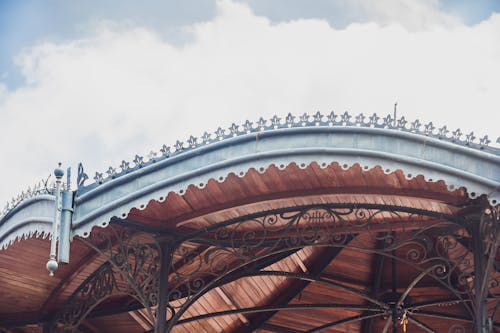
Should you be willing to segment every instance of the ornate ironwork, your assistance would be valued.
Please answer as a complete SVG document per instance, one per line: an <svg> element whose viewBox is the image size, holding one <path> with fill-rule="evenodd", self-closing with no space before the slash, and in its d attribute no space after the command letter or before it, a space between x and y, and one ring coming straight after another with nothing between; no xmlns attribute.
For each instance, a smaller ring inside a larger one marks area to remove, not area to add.
<svg viewBox="0 0 500 333"><path fill-rule="evenodd" d="M394 129L423 135L478 149L483 149L491 143L487 135L477 140L473 132L464 135L460 129L453 131L448 130L446 126L437 129L432 122L423 125L418 119L410 123L405 117L394 118L390 113L385 117L381 117L374 113L368 118L361 113L355 116L346 111L342 114L336 114L332 111L329 115L323 115L319 111L312 115L305 113L296 121L296 117L289 113L284 120L275 115L269 121L261 118L257 121L255 128L248 119L243 125L232 124L227 130L220 127L212 134L205 132L199 141L195 136L190 136L185 146L183 141L178 140L171 148L163 144L159 154L153 151L154 157L145 162L142 156L136 155L133 161L136 167L129 169L129 162L119 173L117 168L111 167L107 170L115 170L111 174L106 172L96 173L95 183L100 184L157 161L212 143L246 134L283 128L299 127L338 126L344 127L349 126ZM78 181L79 187L83 187L86 178ZM169 152L174 148L174 153Z"/></svg>
<svg viewBox="0 0 500 333"><path fill-rule="evenodd" d="M55 317L53 323L53 330L61 332L75 332L81 323L98 305L111 296L122 295L128 296L145 308L152 321L155 317L154 308L158 302L159 260L159 249L155 243L144 243L125 232L119 232L110 227L113 232L109 234L102 232L97 234L95 243L88 239L79 239L106 257L107 261L83 282L70 298L62 309Z"/></svg>
<svg viewBox="0 0 500 333"><path fill-rule="evenodd" d="M54 187L54 183L49 183L50 176L45 180L39 182L32 187L28 187L27 191L22 191L20 194L8 201L5 205L0 211L0 220L25 200L35 197L39 195L48 194L52 194ZM65 185L63 183L63 188Z"/></svg>
<svg viewBox="0 0 500 333"><path fill-rule="evenodd" d="M462 304L472 318L474 309L466 300L470 299L473 288L470 280L474 278L470 247L467 243L470 236L465 227L465 222L457 218L428 211L401 207L374 205L349 205L334 205L312 206L286 211L276 211L258 214L224 222L206 228L188 238L190 242L196 242L210 246L201 250L181 245L176 251L176 255L180 260L173 264L184 269L171 269L169 296L174 313L171 320L173 325L200 296L214 288L232 279L225 278L243 270L249 275L255 274L254 265L262 258L295 248L310 246L323 246L347 248L384 255L421 272L415 283L425 276L430 277L447 290ZM346 245L346 236L364 234L375 240L383 238L387 245L382 251L366 246L364 241L353 241ZM405 253L394 256L393 251ZM381 237L381 230L385 231Z"/></svg>
<svg viewBox="0 0 500 333"><path fill-rule="evenodd" d="M474 252L474 226L480 222L481 241L487 251L483 253L495 264L498 247L498 208L487 207L480 221L417 208L372 204L326 204L286 208L257 213L225 221L175 236L177 246L172 247L172 260L168 260L168 279L160 274L160 250L157 244L131 242L132 237L115 232L98 240L99 246L90 240L82 240L103 254L108 253L108 262L92 275L75 293L64 311L58 315L57 321L61 327L74 329L103 299L116 294L126 294L149 310L150 315L154 317L153 307L159 302L160 280L165 282L167 309L167 332L175 325L211 316L207 314L187 319L182 316L201 296L232 281L253 276L278 276L318 283L353 294L366 300L372 312L326 324L309 331L314 332L350 322L375 317L385 317L387 322L385 330L400 321L432 331L425 322L425 317L437 317L450 322L449 333L470 332L478 310L483 304L477 304L476 263ZM294 251L305 247L327 247L373 253L387 258L417 273L404 291L380 298L344 284L311 275L265 269L274 261L280 260ZM421 303L413 303L408 296L422 279L430 279L450 294L450 298ZM490 291L497 287L495 272L487 275L485 299L497 299ZM460 306L464 315L427 311L437 306ZM268 308L242 309L230 310L235 313L258 311L276 311L275 305ZM174 237L171 231L151 227L147 232ZM488 315L490 324L495 326L493 309ZM370 246L375 242L383 242L383 247ZM213 316L227 314L223 312Z"/></svg>

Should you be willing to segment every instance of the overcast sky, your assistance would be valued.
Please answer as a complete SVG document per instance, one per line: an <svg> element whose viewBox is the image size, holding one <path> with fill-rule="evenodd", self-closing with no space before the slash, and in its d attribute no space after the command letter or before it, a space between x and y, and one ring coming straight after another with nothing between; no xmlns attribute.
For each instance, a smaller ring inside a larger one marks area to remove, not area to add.
<svg viewBox="0 0 500 333"><path fill-rule="evenodd" d="M500 133L500 0L459 1L451 0L256 0L126 1L0 0L0 143L1 169L0 204L50 173L59 161L75 168L81 160L90 175L149 151L206 131L264 117L329 111L387 115L397 100L399 116L476 132L477 137L488 134L494 142Z"/></svg>

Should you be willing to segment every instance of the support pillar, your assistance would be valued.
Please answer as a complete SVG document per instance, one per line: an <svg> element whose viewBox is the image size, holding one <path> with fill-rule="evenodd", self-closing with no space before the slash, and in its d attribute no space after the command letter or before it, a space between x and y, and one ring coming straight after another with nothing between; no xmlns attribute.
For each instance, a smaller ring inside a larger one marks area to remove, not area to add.
<svg viewBox="0 0 500 333"><path fill-rule="evenodd" d="M472 234L474 257L474 288L475 292L474 299L475 308L474 329L475 333L486 333L485 326L485 306L484 302L481 298L482 283L484 279L484 270L485 266L484 253L484 244L483 239L484 239L479 220L477 219L472 226L473 236Z"/></svg>
<svg viewBox="0 0 500 333"><path fill-rule="evenodd" d="M474 281L474 291L475 289L474 302L476 311L474 320L476 333L490 333L491 329L488 324L488 315L486 307L486 302L488 295L488 291L489 281L496 257L497 248L499 247L500 241L498 208L486 206L479 217L475 219L472 224L472 233L474 257L474 270L475 274Z"/></svg>
<svg viewBox="0 0 500 333"><path fill-rule="evenodd" d="M169 301L168 298L168 276L172 260L173 253L178 244L174 235L163 235L157 238L157 242L160 250L160 272L158 278L158 304L156 314L155 333L167 333L167 309Z"/></svg>

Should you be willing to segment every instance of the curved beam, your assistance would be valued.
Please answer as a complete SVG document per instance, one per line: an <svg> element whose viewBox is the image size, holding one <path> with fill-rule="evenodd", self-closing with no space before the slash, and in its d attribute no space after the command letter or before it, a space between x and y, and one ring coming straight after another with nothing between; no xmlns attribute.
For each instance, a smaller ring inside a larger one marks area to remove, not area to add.
<svg viewBox="0 0 500 333"><path fill-rule="evenodd" d="M417 319L412 317L413 316L408 316L408 320L411 322L415 323L418 326L426 331L426 332L431 333L439 333L426 324Z"/></svg>
<svg viewBox="0 0 500 333"><path fill-rule="evenodd" d="M52 233L52 224L54 217L54 208L55 196L48 194L43 194L25 200L20 203L13 209L4 216L0 217L0 250L7 248L12 243L17 239L24 237L40 236L47 237Z"/></svg>
<svg viewBox="0 0 500 333"><path fill-rule="evenodd" d="M433 301L416 303L406 308L409 310L417 310L421 308L427 307L438 306L444 306L452 304L458 304L462 303L471 302L474 300L468 299L462 299L455 298L451 299L442 299Z"/></svg>
<svg viewBox="0 0 500 333"><path fill-rule="evenodd" d="M295 310L303 310L326 309L343 309L360 311L381 312L380 308L375 308L362 305L352 304L323 303L325 304L291 304L287 305L265 306L250 307L246 308L214 312L191 317L177 321L177 325L185 324L190 322L209 318L223 316L239 314L259 313L266 312L286 311Z"/></svg>
<svg viewBox="0 0 500 333"><path fill-rule="evenodd" d="M384 312L382 313L366 315L362 315L354 316L343 319L329 323L325 324L304 332L305 333L314 333L322 331L329 328L349 323L360 321L366 319L378 317L382 316L387 313Z"/></svg>
<svg viewBox="0 0 500 333"><path fill-rule="evenodd" d="M113 179L105 180L102 185L96 184L81 188L77 192L73 235L88 235L94 225L106 226L112 216L126 217L132 207L143 209L151 199L162 201L169 192L175 192L183 194L189 185L206 184L210 179L223 180L230 172L242 176L251 168L255 168L262 173L270 165L284 166L294 162L303 168L313 162L326 166L333 162L348 167L358 163L369 168L380 166L388 172L400 169L407 175L424 175L427 179L444 180L446 184L458 187L464 186L475 195L487 194L491 202L500 200L500 157L487 152L454 145L439 140L404 132L372 128L347 127L343 128L317 127L281 129L244 135L208 145L197 147L147 165L141 165Z"/></svg>
<svg viewBox="0 0 500 333"><path fill-rule="evenodd" d="M303 274L286 272L282 271L261 271L257 274L250 274L246 276L277 276L298 279L306 281L318 283L327 286L340 289L349 293L353 295L364 299L374 304L379 306L381 309L386 310L389 308L387 304L365 294L359 290L350 287L337 282L332 281L319 278L315 278L308 275Z"/></svg>

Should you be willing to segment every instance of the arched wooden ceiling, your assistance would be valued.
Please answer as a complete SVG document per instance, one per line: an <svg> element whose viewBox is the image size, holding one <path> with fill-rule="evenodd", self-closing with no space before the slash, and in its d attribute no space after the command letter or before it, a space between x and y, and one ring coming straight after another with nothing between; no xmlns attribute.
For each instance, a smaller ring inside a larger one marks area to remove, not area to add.
<svg viewBox="0 0 500 333"><path fill-rule="evenodd" d="M349 203L390 205L428 210L439 213L457 215L472 202L464 188L449 190L443 182L429 182L420 177L409 179L399 170L386 175L380 167L365 171L358 165L345 170L335 162L323 168L314 163L303 169L292 163L283 170L272 166L263 174L251 169L243 178L230 174L224 182L209 181L204 188L191 187L183 194L170 193L162 203L152 200L144 210L132 209L126 218L127 222L147 228L169 228L181 230L192 230L226 220L262 211L315 204ZM367 305L366 301L348 292L320 283L281 276L257 276L239 279L214 289L199 299L184 315L174 332L304 332L324 324L366 314L365 310L355 308ZM0 283L2 290L0 301L0 327L13 332L42 332L41 324L63 305L83 281L105 262L104 258L76 238L72 243L70 264L61 266L54 278L48 277L44 265L49 246L49 239L32 238L12 245L0 255ZM308 274L330 282L342 284L378 297L390 289L392 284L391 263L372 253L343 249L306 247L267 263L266 269L299 274ZM126 296L109 299L86 319L81 327L81 332L146 332L154 327L142 309L134 309L133 304ZM456 320L467 327L466 314L460 305L450 303L429 308L428 315L422 315L420 321L439 332L445 332ZM411 293L413 304L452 297L450 293L429 279L423 279ZM377 318L347 322L331 328L325 328L324 332L380 332L386 320ZM397 267L397 291L402 292L415 274L407 268ZM192 321L188 318L216 312L234 310L240 308L254 308L254 312L231 314ZM375 249L379 245L374 239L365 235L359 235L357 241ZM449 315L449 320L435 319L431 315L436 309ZM427 332L417 323L409 323L412 332ZM258 312L258 307L275 306L275 311ZM113 312L129 302L132 307L120 313ZM123 228L118 221L113 227ZM406 222L393 220L393 224ZM332 307L342 303L344 307Z"/></svg>
<svg viewBox="0 0 500 333"><path fill-rule="evenodd" d="M480 212L495 211L500 197L500 150L489 146L487 136L474 143L474 136L415 122L378 116L322 115L318 112L313 116L261 119L254 125L250 122L198 138L192 137L185 143L178 141L173 148L165 147L145 160L140 156L104 173L96 173L93 184L84 184L87 177L82 166L78 171L78 190L63 192L72 200L70 224L71 258L68 264L60 264L55 277L48 277L44 265L49 251L55 199L52 190L38 189L23 196L5 209L0 218L0 329L9 332L48 332L55 327L48 325L68 311L74 316L83 310L73 305L93 301L77 330L83 332L147 332L153 329L152 312L135 296L122 290L126 276L113 275L125 234L148 246L164 236L197 234L201 239L185 238L173 254L170 273L161 277L179 291L179 297L168 297L174 332L266 332L285 333L308 332L405 332L470 332L477 312L470 304L480 288L487 286L485 305L491 331L497 331L500 319L497 313L498 273L495 264L492 279L470 268L486 260L479 254L488 252L489 267L494 263L498 240L484 239L484 249L471 251L471 243L480 244L473 238ZM278 243L278 251L270 251L272 239L254 227L267 222L275 233L284 225L283 215L300 212L302 221L311 219L315 228L297 224L285 243ZM456 266L433 265L418 267L408 263L415 256L414 245L436 255L446 247L446 260ZM115 292L98 301L90 299L95 288L103 288L99 274L125 279L114 283ZM208 271L211 254L232 249L219 262L230 271L221 279ZM255 260L239 267L237 255L255 240L269 242L254 250ZM198 287L195 276L187 274L198 262L205 281ZM221 242L225 232L236 233L237 245ZM208 283L216 285L202 294L189 292L190 284L199 289ZM132 266L139 262L135 252L126 252ZM398 247L390 247L398 239L416 240ZM322 210L327 213L319 226L315 216ZM342 243L320 242L328 237L340 239ZM108 245L108 254L96 250L102 245ZM194 281L178 278L185 273ZM186 253L195 255L200 261L193 261ZM440 280L439 275L448 277L449 281ZM250 244L241 243L248 236ZM306 240L298 238L303 231Z"/></svg>

